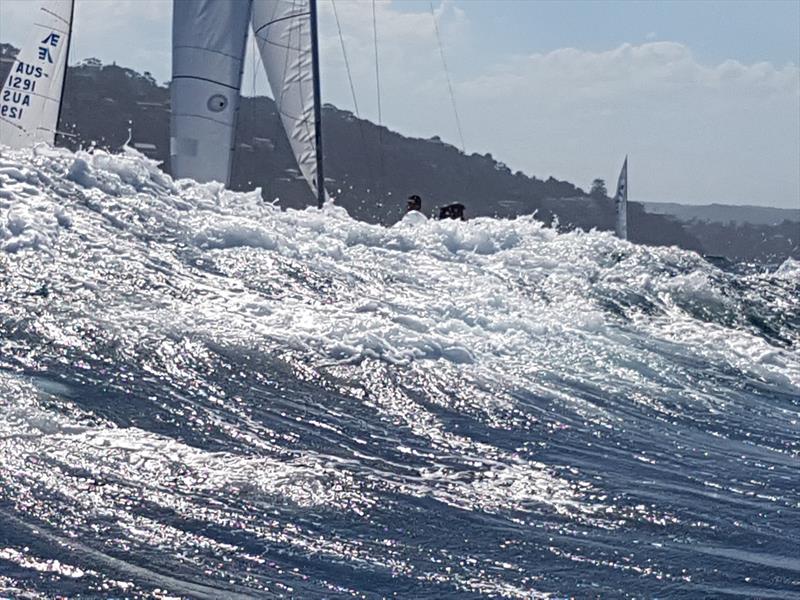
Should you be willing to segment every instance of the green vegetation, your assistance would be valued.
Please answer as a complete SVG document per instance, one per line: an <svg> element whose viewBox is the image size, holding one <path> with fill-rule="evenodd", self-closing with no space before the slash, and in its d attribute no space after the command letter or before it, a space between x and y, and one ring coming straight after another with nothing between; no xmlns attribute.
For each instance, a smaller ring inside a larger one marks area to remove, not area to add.
<svg viewBox="0 0 800 600"><path fill-rule="evenodd" d="M351 113L326 104L323 111L327 189L352 216L371 222L393 223L404 215L407 195L418 194L423 197L423 213L437 215L437 207L458 202L466 207L466 217L487 216L507 218L534 213L545 223L556 223L560 231L574 228L614 230L615 215L613 202L608 196L604 179L595 179L588 194L574 184L549 177L545 180L512 171L489 154L467 154L435 137L428 139L409 138L356 117ZM68 69L60 130L70 133L56 142L74 149L93 145L117 151L130 137L130 144L160 161L169 172L169 87L158 85L149 73L142 74L116 65L103 65L98 59L88 59ZM790 221L774 226L680 220L667 215L647 212L641 203L629 202L628 228L631 242L655 245L675 245L707 254L722 255L734 260L780 262L789 256L800 258L800 224ZM260 187L267 202L277 199L283 207L302 207L315 204L310 190L300 175L279 120L274 102L267 97L243 98L240 110L232 182L233 189L246 190ZM0 77L4 78L15 49L0 44Z"/></svg>

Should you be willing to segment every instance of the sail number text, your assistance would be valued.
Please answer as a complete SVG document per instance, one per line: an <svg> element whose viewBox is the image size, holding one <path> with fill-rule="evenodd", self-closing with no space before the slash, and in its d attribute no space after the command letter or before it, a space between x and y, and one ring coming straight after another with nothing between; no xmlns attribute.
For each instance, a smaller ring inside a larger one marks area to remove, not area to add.
<svg viewBox="0 0 800 600"><path fill-rule="evenodd" d="M38 79L48 76L41 67L19 62L7 78L5 86L0 97L0 116L12 119L22 119L24 108L30 106L31 102L30 92L35 93Z"/></svg>

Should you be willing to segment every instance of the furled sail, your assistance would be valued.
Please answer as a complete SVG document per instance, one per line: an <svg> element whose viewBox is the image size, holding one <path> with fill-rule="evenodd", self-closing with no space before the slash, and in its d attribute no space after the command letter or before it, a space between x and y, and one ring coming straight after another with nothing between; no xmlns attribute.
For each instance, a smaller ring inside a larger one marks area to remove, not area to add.
<svg viewBox="0 0 800 600"><path fill-rule="evenodd" d="M319 82L314 59L315 9L314 0L253 0L252 27L281 120L300 170L315 194L322 197L317 193L321 161L316 151L320 142L317 128L320 107L315 104Z"/></svg>
<svg viewBox="0 0 800 600"><path fill-rule="evenodd" d="M31 3L34 24L29 35L12 65L0 92L0 143L18 148L32 145L38 142L54 143L62 97L74 8L74 0L42 0L37 3Z"/></svg>
<svg viewBox="0 0 800 600"><path fill-rule="evenodd" d="M202 182L215 181L228 184L233 153L236 121L240 100L240 90L252 0L176 0L173 4L173 41L171 99L171 169L174 177L191 178Z"/></svg>
<svg viewBox="0 0 800 600"><path fill-rule="evenodd" d="M617 191L615 196L616 214L616 226L615 228L617 237L623 239L627 239L627 198L628 194L627 175L627 166L628 158L626 157L620 173L617 186Z"/></svg>

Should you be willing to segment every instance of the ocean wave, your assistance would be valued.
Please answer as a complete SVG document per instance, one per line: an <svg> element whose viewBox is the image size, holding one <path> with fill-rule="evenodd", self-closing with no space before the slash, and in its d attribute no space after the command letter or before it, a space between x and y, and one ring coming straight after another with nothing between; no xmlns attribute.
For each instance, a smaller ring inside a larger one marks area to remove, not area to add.
<svg viewBox="0 0 800 600"><path fill-rule="evenodd" d="M289 597L380 596L399 590L412 597L501 596L661 595L668 582L672 595L792 595L800 577L789 560L800 521L800 497L792 482L800 452L800 282L796 260L773 271L723 271L684 249L637 246L600 231L557 233L530 216L507 220L434 221L413 213L389 228L356 221L332 201L322 209L282 210L253 193L171 178L131 148L117 154L39 148L23 151L0 150L0 465L0 592L91 596ZM752 551L764 566L752 571Z"/></svg>

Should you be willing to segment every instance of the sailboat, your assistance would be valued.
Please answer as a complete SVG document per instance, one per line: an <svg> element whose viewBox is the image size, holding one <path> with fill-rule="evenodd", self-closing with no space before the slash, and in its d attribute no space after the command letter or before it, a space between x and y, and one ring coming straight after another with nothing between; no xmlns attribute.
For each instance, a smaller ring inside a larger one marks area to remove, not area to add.
<svg viewBox="0 0 800 600"><path fill-rule="evenodd" d="M626 155L618 180L617 189L615 197L616 217L615 230L616 236L622 239L628 240L627 221L627 201L628 195L627 172L628 157Z"/></svg>
<svg viewBox="0 0 800 600"><path fill-rule="evenodd" d="M173 176L188 177L202 182L216 181L229 185L248 28L251 26L283 126L300 169L321 207L325 200L322 152L320 88L316 0L175 0L173 6L173 76L171 90L171 134L170 153Z"/></svg>
<svg viewBox="0 0 800 600"><path fill-rule="evenodd" d="M31 32L12 65L0 91L0 143L15 148L27 147L42 142L50 144L54 143L61 110L74 11L74 0L40 0L38 10L31 12L34 16Z"/></svg>

